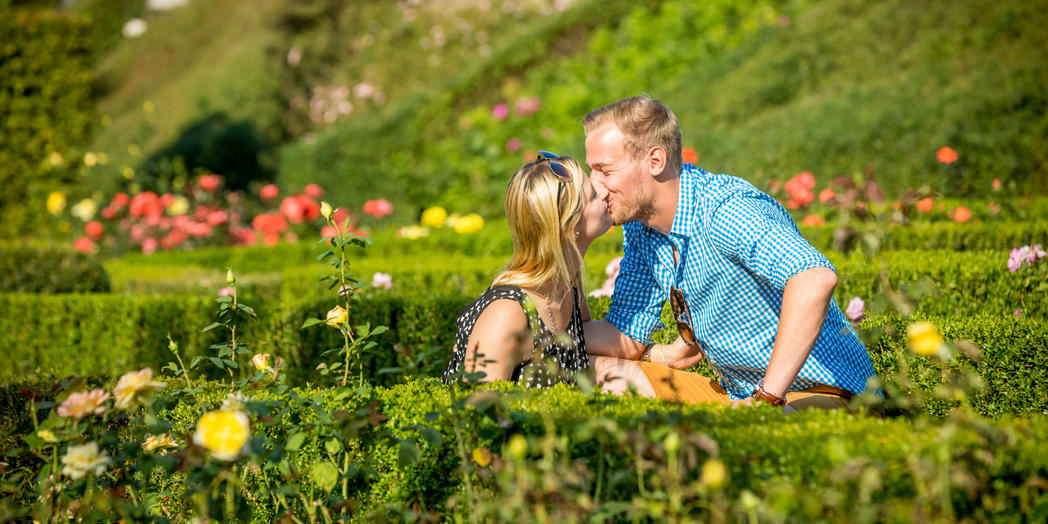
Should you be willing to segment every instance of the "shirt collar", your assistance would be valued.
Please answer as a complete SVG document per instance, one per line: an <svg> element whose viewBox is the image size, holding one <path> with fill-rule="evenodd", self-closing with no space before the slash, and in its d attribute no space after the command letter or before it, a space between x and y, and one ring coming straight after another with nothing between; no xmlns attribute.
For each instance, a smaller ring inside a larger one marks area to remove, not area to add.
<svg viewBox="0 0 1048 524"><path fill-rule="evenodd" d="M697 183L697 179L705 173L704 171L691 164L683 164L678 181L679 185L678 200L673 222L669 233L678 236L689 236L694 225L695 221L691 219L694 196L694 187Z"/></svg>

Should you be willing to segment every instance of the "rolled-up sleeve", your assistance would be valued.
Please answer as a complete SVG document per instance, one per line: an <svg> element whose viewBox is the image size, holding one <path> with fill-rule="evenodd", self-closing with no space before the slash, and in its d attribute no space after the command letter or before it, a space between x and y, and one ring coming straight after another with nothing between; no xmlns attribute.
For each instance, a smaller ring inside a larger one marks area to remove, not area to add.
<svg viewBox="0 0 1048 524"><path fill-rule="evenodd" d="M826 267L836 271L833 265L801 235L793 220L783 207L769 197L759 193L733 192L720 201L713 212L708 229L711 241L724 256L741 264L755 274L769 281L776 289L783 290L788 279L803 271L816 267Z"/></svg>
<svg viewBox="0 0 1048 524"><path fill-rule="evenodd" d="M652 269L646 258L647 251L643 248L642 227L640 223L635 222L623 225L624 243L624 254L617 277L610 307L605 319L626 335L641 343L648 342L652 333L665 328L660 319L661 311L665 298L652 273Z"/></svg>

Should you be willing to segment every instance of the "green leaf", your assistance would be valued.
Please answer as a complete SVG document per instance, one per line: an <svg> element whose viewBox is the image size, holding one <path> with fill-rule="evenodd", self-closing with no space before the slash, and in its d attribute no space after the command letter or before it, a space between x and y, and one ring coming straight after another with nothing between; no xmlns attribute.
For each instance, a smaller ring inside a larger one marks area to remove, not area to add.
<svg viewBox="0 0 1048 524"><path fill-rule="evenodd" d="M202 332L206 332L214 329L218 327L222 326L222 324L217 322L213 322L205 328L204 328Z"/></svg>
<svg viewBox="0 0 1048 524"><path fill-rule="evenodd" d="M431 446L440 446L443 441L443 435L438 431L429 427L424 426L419 429L420 436Z"/></svg>
<svg viewBox="0 0 1048 524"><path fill-rule="evenodd" d="M224 369L224 365L223 360L215 357L208 357L209 360L216 366L220 369Z"/></svg>
<svg viewBox="0 0 1048 524"><path fill-rule="evenodd" d="M338 480L339 476L339 470L335 465L328 461L324 461L316 464L311 468L310 477L316 486L325 491L329 491L334 487Z"/></svg>
<svg viewBox="0 0 1048 524"><path fill-rule="evenodd" d="M377 335L388 331L389 328L386 326L377 326L370 332L371 336Z"/></svg>
<svg viewBox="0 0 1048 524"><path fill-rule="evenodd" d="M418 464L420 458L420 454L416 444L412 440L406 439L399 439L399 445L398 466L402 469Z"/></svg>
<svg viewBox="0 0 1048 524"><path fill-rule="evenodd" d="M325 441L325 449L328 453L333 454L337 453L342 450L342 446L340 441L334 438Z"/></svg>
<svg viewBox="0 0 1048 524"><path fill-rule="evenodd" d="M316 260L318 261L322 261L326 258L330 256L333 256L335 254L331 251L329 251L317 256Z"/></svg>
<svg viewBox="0 0 1048 524"><path fill-rule="evenodd" d="M316 318L309 318L305 320L300 329L303 329L315 325L320 324L326 321Z"/></svg>
<svg viewBox="0 0 1048 524"><path fill-rule="evenodd" d="M299 432L292 435L289 438L284 448L291 451L299 450L304 443L307 435L305 432Z"/></svg>

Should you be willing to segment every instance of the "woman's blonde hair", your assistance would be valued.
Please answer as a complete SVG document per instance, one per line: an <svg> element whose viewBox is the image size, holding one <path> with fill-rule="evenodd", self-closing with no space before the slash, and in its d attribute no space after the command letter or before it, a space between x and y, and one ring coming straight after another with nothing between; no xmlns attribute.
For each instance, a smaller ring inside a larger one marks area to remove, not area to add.
<svg viewBox="0 0 1048 524"><path fill-rule="evenodd" d="M507 266L494 278L494 285L515 285L523 288L538 289L552 283L554 293L565 293L580 281L582 258L575 239L575 228L580 219L584 205L582 201L584 172L580 164L572 158L564 156L554 161L565 167L571 177L571 181L562 181L554 172L548 160L538 160L524 165L512 176L506 193L505 210L513 240L513 255ZM580 272L573 275L568 268L568 253L580 262Z"/></svg>

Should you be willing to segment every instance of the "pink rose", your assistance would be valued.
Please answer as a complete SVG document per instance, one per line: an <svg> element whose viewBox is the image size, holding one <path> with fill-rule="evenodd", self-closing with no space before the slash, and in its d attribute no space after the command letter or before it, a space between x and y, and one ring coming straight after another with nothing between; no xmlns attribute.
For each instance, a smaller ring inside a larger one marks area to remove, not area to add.
<svg viewBox="0 0 1048 524"><path fill-rule="evenodd" d="M863 320L864 316L864 301L858 297L854 297L849 303L845 311L846 316L853 324L857 324Z"/></svg>
<svg viewBox="0 0 1048 524"><path fill-rule="evenodd" d="M495 105L492 111L492 114L495 119L501 121L507 117L509 113L509 109L507 105L503 103Z"/></svg>

